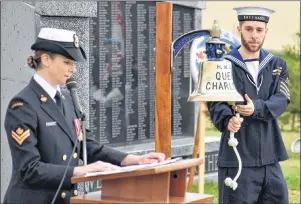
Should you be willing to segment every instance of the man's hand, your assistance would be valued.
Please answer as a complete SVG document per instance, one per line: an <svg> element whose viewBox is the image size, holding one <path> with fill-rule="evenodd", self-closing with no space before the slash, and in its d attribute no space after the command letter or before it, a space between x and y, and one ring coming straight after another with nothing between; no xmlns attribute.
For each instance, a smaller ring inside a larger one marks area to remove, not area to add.
<svg viewBox="0 0 301 204"><path fill-rule="evenodd" d="M115 165L106 162L98 161L91 164L84 166L75 167L74 170L74 176L79 176L86 173L99 172L110 171L118 169L119 167Z"/></svg>
<svg viewBox="0 0 301 204"><path fill-rule="evenodd" d="M228 129L230 132L234 132L235 133L240 129L241 125L241 121L235 116L234 116L229 120L228 125Z"/></svg>
<svg viewBox="0 0 301 204"><path fill-rule="evenodd" d="M147 153L149 154L139 156L135 155L131 155L131 154L126 156L121 163L121 166L135 165L140 164L148 164L156 162L161 162L165 160L165 155L162 153L153 152L151 153Z"/></svg>
<svg viewBox="0 0 301 204"><path fill-rule="evenodd" d="M247 102L247 105L238 105L234 106L234 108L233 109L239 113L244 116L249 116L253 115L255 108L253 102L248 96L249 95L245 94L245 98Z"/></svg>

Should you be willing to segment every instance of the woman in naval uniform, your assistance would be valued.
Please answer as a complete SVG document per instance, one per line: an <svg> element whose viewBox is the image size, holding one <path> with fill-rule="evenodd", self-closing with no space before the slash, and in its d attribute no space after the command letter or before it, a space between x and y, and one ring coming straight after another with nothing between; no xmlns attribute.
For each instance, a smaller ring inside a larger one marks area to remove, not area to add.
<svg viewBox="0 0 301 204"><path fill-rule="evenodd" d="M91 137L89 131L87 131L87 157L88 165L84 166L77 166L79 159L83 158L80 150L80 144L76 147L74 155L72 151L77 139L73 122L76 118L75 110L72 99L69 93L61 90L59 85L65 85L67 80L76 71L74 61L81 62L86 60L86 55L79 43L77 35L74 31L50 28L42 28L40 31L36 41L30 48L36 52L33 56L29 56L27 61L29 66L35 70L35 73L27 86L11 99L8 107L5 119L5 127L13 161L12 176L4 199L4 203L42 204L51 202L58 188L67 166L67 163L71 155L72 159L68 168L59 195L54 203L69 203L69 198L77 194L76 185L71 184L71 177L91 172L113 170L121 166L150 163L157 161L163 161L166 157L161 153L151 153L140 156L130 155L100 144Z"/></svg>

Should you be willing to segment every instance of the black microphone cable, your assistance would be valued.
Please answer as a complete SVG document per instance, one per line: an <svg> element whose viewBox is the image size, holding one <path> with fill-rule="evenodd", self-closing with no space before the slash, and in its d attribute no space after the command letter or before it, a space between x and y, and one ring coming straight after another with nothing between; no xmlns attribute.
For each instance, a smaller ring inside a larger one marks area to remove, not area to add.
<svg viewBox="0 0 301 204"><path fill-rule="evenodd" d="M58 188L55 194L51 203L52 204L54 204L55 201L62 186L63 182L65 179L67 172L68 168L70 165L72 159L72 155L73 155L77 146L78 141L79 139L77 138L75 142L74 147L71 154L69 159L64 173Z"/></svg>
<svg viewBox="0 0 301 204"><path fill-rule="evenodd" d="M82 122L84 122L85 118L85 114L82 112L80 107L78 103L77 102L78 99L76 98L74 99L73 97L77 97L77 95L76 94L72 94L71 91L72 91L77 88L77 83L73 78L69 78L66 83L67 87L70 92L72 98L73 106L74 104L75 113L78 118L80 118L81 122L81 128L85 128L86 127L82 127L83 126ZM79 140L79 138L77 138L75 142L74 147L71 154L69 159L64 173L59 186L55 194L51 203L52 204L54 204L55 201L61 188L66 176L68 168L70 165L71 160L77 146L77 144ZM85 129L83 130L83 134L85 134ZM84 136L85 138L85 135Z"/></svg>
<svg viewBox="0 0 301 204"><path fill-rule="evenodd" d="M84 115L81 110L78 103L76 103L78 99L76 98L74 99L73 97L77 97L77 95L70 92L75 89L76 89L77 85L77 83L73 78L69 78L66 84L72 98L72 100L77 117L81 119L81 123L83 121ZM75 142L74 147L71 154L69 159L64 173L58 188L55 194L51 203L52 204L54 204L55 201L62 186L63 182L65 179L67 172L68 168L70 165L72 159L72 155L73 155L77 146L77 144L79 140L78 136ZM82 127L82 124L81 125Z"/></svg>

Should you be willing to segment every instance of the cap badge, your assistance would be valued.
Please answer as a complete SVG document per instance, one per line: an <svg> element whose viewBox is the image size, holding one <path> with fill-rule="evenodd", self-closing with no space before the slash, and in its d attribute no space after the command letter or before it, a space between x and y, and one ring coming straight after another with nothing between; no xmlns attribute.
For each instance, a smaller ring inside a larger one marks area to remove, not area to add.
<svg viewBox="0 0 301 204"><path fill-rule="evenodd" d="M79 48L79 39L77 35L75 33L73 37L74 39L74 46L77 48Z"/></svg>

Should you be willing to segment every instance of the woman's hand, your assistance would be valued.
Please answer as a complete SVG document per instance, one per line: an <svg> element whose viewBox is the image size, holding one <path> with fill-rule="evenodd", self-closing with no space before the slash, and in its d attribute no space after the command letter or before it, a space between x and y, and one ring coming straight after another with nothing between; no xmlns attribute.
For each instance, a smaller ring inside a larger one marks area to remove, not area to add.
<svg viewBox="0 0 301 204"><path fill-rule="evenodd" d="M78 176L82 175L86 173L99 172L110 171L115 170L121 167L105 162L99 161L98 161L91 164L84 166L75 167L74 170L74 176Z"/></svg>
<svg viewBox="0 0 301 204"><path fill-rule="evenodd" d="M165 154L161 153L153 152L147 154L139 156L135 155L130 155L126 156L122 162L121 163L122 166L135 165L144 164L148 164L156 162L161 162L165 160Z"/></svg>

